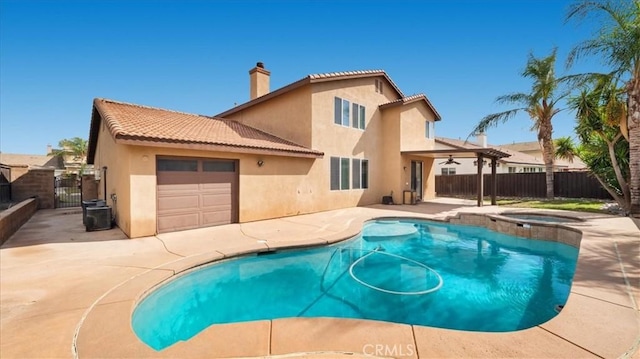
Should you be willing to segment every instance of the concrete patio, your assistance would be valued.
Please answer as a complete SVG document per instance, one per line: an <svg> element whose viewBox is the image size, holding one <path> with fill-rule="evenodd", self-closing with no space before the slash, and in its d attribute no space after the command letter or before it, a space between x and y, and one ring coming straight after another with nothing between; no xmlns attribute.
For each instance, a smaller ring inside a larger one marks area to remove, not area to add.
<svg viewBox="0 0 640 359"><path fill-rule="evenodd" d="M370 357L375 356L419 358L467 357L574 358L639 358L640 320L640 229L631 219L597 214L570 213L587 221L570 225L583 232L579 258L571 294L563 311L550 321L529 329L510 333L490 333L468 332L372 321L329 318L293 318L213 326L186 342L180 342L160 352L154 351L138 340L130 327L130 317L136 300L147 290L163 280L194 266L244 253L288 247L332 243L357 235L365 221L375 217L396 216L441 219L460 213L498 213L506 208L491 206L478 208L469 205L476 202L441 200L413 206L376 206L345 209L258 222L213 227L130 240L118 229L85 233L78 210L41 210L0 249L0 358L36 358L245 357Z"/></svg>

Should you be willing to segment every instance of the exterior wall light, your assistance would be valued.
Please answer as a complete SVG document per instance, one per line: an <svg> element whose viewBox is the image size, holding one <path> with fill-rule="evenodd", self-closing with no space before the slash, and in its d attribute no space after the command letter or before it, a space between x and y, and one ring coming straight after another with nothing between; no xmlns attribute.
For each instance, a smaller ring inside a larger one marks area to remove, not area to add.
<svg viewBox="0 0 640 359"><path fill-rule="evenodd" d="M261 167L263 166L264 162L263 160L258 160L257 163L258 166Z"/></svg>

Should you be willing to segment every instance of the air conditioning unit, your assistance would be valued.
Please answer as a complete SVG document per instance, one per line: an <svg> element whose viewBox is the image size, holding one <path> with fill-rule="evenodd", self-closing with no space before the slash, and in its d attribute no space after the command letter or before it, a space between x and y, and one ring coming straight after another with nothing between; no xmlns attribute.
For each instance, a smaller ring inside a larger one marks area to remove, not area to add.
<svg viewBox="0 0 640 359"><path fill-rule="evenodd" d="M87 207L86 221L85 225L87 231L107 230L112 228L112 222L111 207L105 206L103 207Z"/></svg>

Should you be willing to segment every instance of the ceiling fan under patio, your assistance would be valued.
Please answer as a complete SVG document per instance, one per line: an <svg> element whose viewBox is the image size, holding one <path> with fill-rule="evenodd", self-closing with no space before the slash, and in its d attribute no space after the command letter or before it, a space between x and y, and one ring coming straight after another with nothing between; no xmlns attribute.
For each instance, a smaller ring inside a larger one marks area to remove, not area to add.
<svg viewBox="0 0 640 359"><path fill-rule="evenodd" d="M452 164L460 165L460 162L458 162L454 160L452 155L449 155L449 159L445 161L440 163L441 164L449 165Z"/></svg>

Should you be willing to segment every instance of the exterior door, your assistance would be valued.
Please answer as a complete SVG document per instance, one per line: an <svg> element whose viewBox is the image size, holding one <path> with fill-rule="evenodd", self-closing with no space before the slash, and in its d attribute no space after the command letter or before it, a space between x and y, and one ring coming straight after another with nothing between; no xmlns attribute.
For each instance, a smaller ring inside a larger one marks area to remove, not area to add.
<svg viewBox="0 0 640 359"><path fill-rule="evenodd" d="M411 161L411 190L416 191L416 200L421 201L423 197L423 161Z"/></svg>
<svg viewBox="0 0 640 359"><path fill-rule="evenodd" d="M238 164L235 160L188 158L157 158L157 232L160 233L233 223L238 221Z"/></svg>

